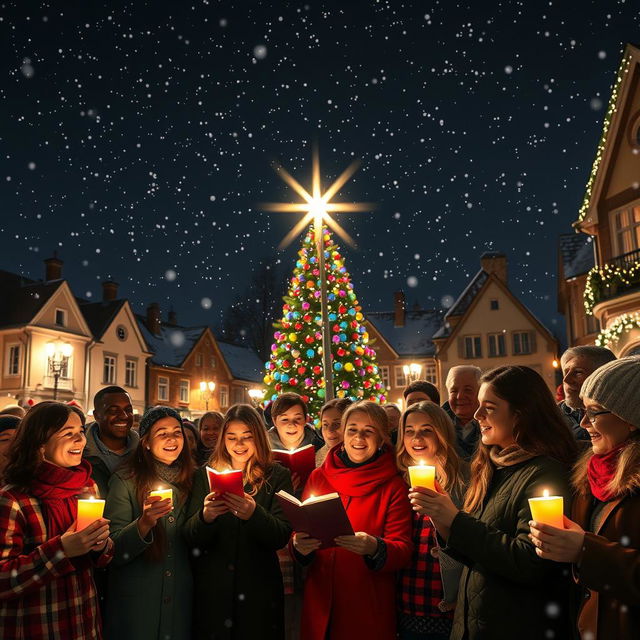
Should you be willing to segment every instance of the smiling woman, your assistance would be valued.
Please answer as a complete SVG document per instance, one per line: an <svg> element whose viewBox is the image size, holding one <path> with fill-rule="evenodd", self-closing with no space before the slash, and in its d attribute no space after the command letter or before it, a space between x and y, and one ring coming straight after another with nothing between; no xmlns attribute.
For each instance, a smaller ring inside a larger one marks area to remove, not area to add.
<svg viewBox="0 0 640 640"><path fill-rule="evenodd" d="M86 441L84 433L84 415L76 408L56 402L42 402L32 408L20 424L8 455L5 479L9 484L0 491L0 637L7 639L59 636L75 640L101 637L97 599L92 566L105 566L111 558L112 545L107 521L101 518L76 533L75 526L79 494L95 494L95 487L91 479L91 465L81 457Z"/></svg>
<svg viewBox="0 0 640 640"><path fill-rule="evenodd" d="M182 528L186 518L186 501L191 489L194 464L186 445L181 417L176 411L167 407L154 407L144 414L139 426L140 442L126 466L111 477L105 512L106 517L110 518L115 548L114 561L109 570L105 617L105 633L108 638L135 638L139 640L157 640L168 637L178 640L191 639L191 604L192 582L187 545L183 539ZM149 494L162 489L171 489L171 497Z"/></svg>

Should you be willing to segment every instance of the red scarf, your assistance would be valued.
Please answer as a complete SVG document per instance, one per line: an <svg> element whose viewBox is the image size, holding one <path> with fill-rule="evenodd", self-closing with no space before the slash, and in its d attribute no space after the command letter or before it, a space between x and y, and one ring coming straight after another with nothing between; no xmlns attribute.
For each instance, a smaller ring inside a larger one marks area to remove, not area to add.
<svg viewBox="0 0 640 640"><path fill-rule="evenodd" d="M85 492L93 492L94 483L91 478L91 464L83 459L79 466L73 467L61 467L45 461L40 464L36 470L35 477L31 485L30 493L40 500L47 531L48 538L65 533L77 518L77 508L78 494Z"/></svg>
<svg viewBox="0 0 640 640"><path fill-rule="evenodd" d="M605 454L593 454L589 461L587 472L591 493L600 501L605 502L614 498L616 494L610 491L609 485L616 472L618 463L619 457L623 449L627 446L628 442L624 442Z"/></svg>
<svg viewBox="0 0 640 640"><path fill-rule="evenodd" d="M348 467L340 460L338 453L342 445L336 445L329 452L322 467L326 478L338 493L351 497L359 497L371 494L379 487L386 484L394 477L399 475L394 456L387 449L375 459L358 467Z"/></svg>

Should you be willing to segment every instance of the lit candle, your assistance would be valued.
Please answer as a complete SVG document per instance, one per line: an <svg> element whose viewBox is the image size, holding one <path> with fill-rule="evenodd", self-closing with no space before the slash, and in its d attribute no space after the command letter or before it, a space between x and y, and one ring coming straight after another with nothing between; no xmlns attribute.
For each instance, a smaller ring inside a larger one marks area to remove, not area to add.
<svg viewBox="0 0 640 640"><path fill-rule="evenodd" d="M92 497L88 499L79 499L78 502L77 516L76 531L81 531L94 522L102 518L105 504L105 500L100 500Z"/></svg>
<svg viewBox="0 0 640 640"><path fill-rule="evenodd" d="M422 461L419 465L409 466L408 469L411 487L424 487L435 491L435 466L426 465Z"/></svg>
<svg viewBox="0 0 640 640"><path fill-rule="evenodd" d="M533 520L537 522L550 525L557 528L564 529L563 518L563 496L549 496L549 490L544 490L543 497L529 498L529 504Z"/></svg>
<svg viewBox="0 0 640 640"><path fill-rule="evenodd" d="M162 499L168 499L172 500L172 488L159 488L158 489L150 492L148 496L158 496Z"/></svg>

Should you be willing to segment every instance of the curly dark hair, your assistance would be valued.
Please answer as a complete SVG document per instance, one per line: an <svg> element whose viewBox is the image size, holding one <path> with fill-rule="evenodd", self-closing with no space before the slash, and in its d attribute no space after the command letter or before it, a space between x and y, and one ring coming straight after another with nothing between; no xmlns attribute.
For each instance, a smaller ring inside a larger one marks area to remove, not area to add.
<svg viewBox="0 0 640 640"><path fill-rule="evenodd" d="M85 425L85 415L78 407L54 401L43 401L32 407L21 421L8 453L8 461L4 471L4 483L11 484L28 491L35 476L36 469L43 459L40 449L48 441L50 437L64 426L72 412L79 416L83 425Z"/></svg>

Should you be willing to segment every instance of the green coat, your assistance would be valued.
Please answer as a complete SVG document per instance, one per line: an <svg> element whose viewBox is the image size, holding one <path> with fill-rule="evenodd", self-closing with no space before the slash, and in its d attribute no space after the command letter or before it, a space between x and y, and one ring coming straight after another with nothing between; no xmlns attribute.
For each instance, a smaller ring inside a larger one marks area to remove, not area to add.
<svg viewBox="0 0 640 640"><path fill-rule="evenodd" d="M108 571L107 596L104 615L104 633L107 640L191 640L192 579L188 548L182 535L182 529L186 520L186 503L178 500L178 489L170 484L174 497L174 510L155 526L165 525L168 552L163 561L153 562L145 557L144 552L153 539L153 530L147 540L141 539L137 527L137 518L143 514L136 497L134 483L125 471L119 471L111 477L104 515L110 520L111 536L115 543L115 554Z"/></svg>
<svg viewBox="0 0 640 640"><path fill-rule="evenodd" d="M545 488L553 495L563 495L565 513L569 513L571 492L565 467L551 458L537 457L516 465L496 470L482 507L471 515L460 511L452 523L445 551L465 564L460 582L451 640L541 640L547 637L570 638L568 629L570 580L567 566L539 558L528 536L531 517L528 498L542 495ZM555 636L545 636L546 630L554 630Z"/></svg>
<svg viewBox="0 0 640 640"><path fill-rule="evenodd" d="M209 525L201 519L204 498L209 492L205 469L196 470L193 489L188 509L189 517L184 529L185 537L193 549L194 563L194 638L201 640L279 640L284 637L284 600L282 576L276 552L287 544L292 529L286 520L274 494L281 489L293 494L290 472L280 464L273 464L266 482L254 497L257 507L249 520L244 521L229 513L220 516Z"/></svg>

